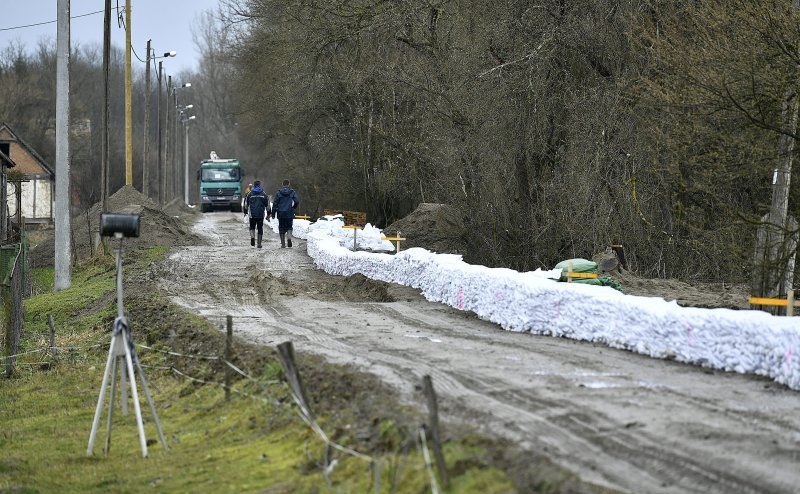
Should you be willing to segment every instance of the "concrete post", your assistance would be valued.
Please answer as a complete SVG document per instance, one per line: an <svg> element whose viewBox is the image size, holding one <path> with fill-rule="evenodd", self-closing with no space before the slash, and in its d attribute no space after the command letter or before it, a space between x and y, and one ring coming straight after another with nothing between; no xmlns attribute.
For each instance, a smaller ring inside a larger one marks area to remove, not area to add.
<svg viewBox="0 0 800 494"><path fill-rule="evenodd" d="M71 257L70 232L71 228L70 205L70 167L69 136L70 106L69 102L70 80L70 0L58 0L57 29L56 98L56 147L55 224L54 288L57 291L71 287Z"/></svg>

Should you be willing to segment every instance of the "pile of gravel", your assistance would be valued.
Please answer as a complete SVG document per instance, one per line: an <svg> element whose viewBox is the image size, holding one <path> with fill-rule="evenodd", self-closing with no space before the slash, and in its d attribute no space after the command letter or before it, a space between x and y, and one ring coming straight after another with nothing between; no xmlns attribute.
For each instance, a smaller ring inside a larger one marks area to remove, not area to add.
<svg viewBox="0 0 800 494"><path fill-rule="evenodd" d="M140 237L125 240L128 248L147 248L155 246L172 247L202 243L198 237L191 233L189 226L179 219L161 210L155 202L131 186L124 186L108 198L108 211L116 213L134 213L140 215ZM85 213L72 218L71 231L73 256L79 260L90 257L98 251L100 217L102 210L101 203L96 203ZM54 259L54 232L48 232L47 236L30 252L33 266L52 266Z"/></svg>
<svg viewBox="0 0 800 494"><path fill-rule="evenodd" d="M461 214L457 208L445 204L427 203L421 203L418 208L407 216L394 222L383 230L387 236L394 236L398 230L406 240L401 245L401 249L420 247L438 253L465 254L467 249L467 232Z"/></svg>

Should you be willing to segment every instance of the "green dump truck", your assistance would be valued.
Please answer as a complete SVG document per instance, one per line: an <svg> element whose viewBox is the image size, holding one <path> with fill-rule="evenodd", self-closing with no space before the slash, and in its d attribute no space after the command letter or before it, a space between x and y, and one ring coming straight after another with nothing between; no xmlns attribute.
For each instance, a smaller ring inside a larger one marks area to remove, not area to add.
<svg viewBox="0 0 800 494"><path fill-rule="evenodd" d="M203 160L197 173L201 203L201 212L209 212L215 209L228 209L235 212L242 212L242 179L244 172L237 159L220 159L213 155L211 159Z"/></svg>

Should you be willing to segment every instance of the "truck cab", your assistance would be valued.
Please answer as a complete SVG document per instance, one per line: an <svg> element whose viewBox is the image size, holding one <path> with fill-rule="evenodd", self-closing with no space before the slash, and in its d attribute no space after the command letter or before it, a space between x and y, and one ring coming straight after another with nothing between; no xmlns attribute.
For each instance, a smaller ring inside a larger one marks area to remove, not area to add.
<svg viewBox="0 0 800 494"><path fill-rule="evenodd" d="M201 161L200 167L197 172L202 212L209 212L216 208L220 209L224 208L234 212L241 211L242 188L241 184L244 173L237 159L225 159L213 158Z"/></svg>

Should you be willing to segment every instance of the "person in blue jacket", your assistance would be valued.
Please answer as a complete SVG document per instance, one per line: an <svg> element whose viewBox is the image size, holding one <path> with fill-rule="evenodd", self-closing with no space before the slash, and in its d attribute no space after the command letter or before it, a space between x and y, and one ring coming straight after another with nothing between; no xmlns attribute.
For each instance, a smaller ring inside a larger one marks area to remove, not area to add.
<svg viewBox="0 0 800 494"><path fill-rule="evenodd" d="M262 188L260 180L253 181L253 187L246 197L244 203L244 214L247 215L249 211L250 219L249 223L250 241L250 245L262 248L263 226L264 217L269 214L269 198ZM257 229L257 245L256 242L256 227Z"/></svg>
<svg viewBox="0 0 800 494"><path fill-rule="evenodd" d="M292 240L291 236L295 212L300 203L299 199L296 193L290 186L290 180L284 180L283 185L275 194L273 199L272 216L278 218L279 225L278 226L281 243L281 248L292 247Z"/></svg>

